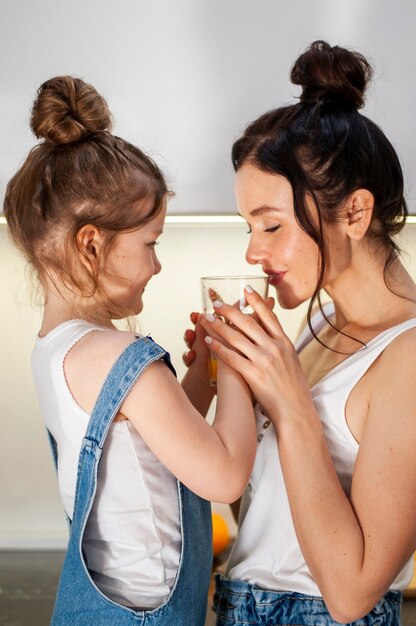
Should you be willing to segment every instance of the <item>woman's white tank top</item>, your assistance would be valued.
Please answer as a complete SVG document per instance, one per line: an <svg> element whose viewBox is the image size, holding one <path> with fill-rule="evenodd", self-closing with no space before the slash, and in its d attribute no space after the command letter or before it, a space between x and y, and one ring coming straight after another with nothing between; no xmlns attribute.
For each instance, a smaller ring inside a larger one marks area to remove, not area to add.
<svg viewBox="0 0 416 626"><path fill-rule="evenodd" d="M242 499L239 521L240 530L229 559L226 570L227 576L232 579L245 580L262 588L280 591L292 591L315 596L322 596L303 558L294 528L280 462L274 428L258 405L256 411L258 446L254 468L249 485ZM311 389L314 404L322 422L330 453L338 476L345 492L349 495L351 486L353 469L359 446L348 426L345 417L345 405L352 390L381 352L401 333L416 326L416 317L382 332L367 343L367 347L359 350L334 368ZM394 591L405 588L412 579L414 559L410 559L391 586ZM302 333L295 345L298 352L313 338L308 326ZM310 320L317 333L326 323L320 311ZM334 309L331 303L324 308L326 316L331 315Z"/></svg>
<svg viewBox="0 0 416 626"><path fill-rule="evenodd" d="M168 595L173 585L178 567L181 547L180 519L176 480L153 454L128 420L113 422L107 436L99 467L97 491L84 534L83 546L88 568L97 587L107 596L116 602L134 608L153 608L161 604ZM69 351L83 336L92 331L107 331L82 320L71 320L58 326L44 337L38 337L32 354L32 369L42 413L46 426L56 440L58 448L58 481L60 494L66 514L71 519L73 512L79 453L90 415L78 405L71 394L64 375L64 359Z"/></svg>

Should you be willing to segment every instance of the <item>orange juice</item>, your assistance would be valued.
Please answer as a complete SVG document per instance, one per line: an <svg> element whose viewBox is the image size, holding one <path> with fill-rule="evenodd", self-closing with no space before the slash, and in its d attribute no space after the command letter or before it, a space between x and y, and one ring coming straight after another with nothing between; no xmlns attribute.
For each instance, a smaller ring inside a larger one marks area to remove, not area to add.
<svg viewBox="0 0 416 626"><path fill-rule="evenodd" d="M211 314L218 315L219 312L214 308L213 304L216 300L233 305L245 314L250 314L254 312L246 300L244 290L249 283L261 296L266 299L268 291L268 281L267 276L207 276L200 279L202 296L203 312ZM208 361L208 369L210 384L215 387L217 378L217 361L214 355L211 354Z"/></svg>
<svg viewBox="0 0 416 626"><path fill-rule="evenodd" d="M217 361L216 357L212 354L210 354L208 361L208 365L209 379L210 383L212 386L216 386L217 376Z"/></svg>

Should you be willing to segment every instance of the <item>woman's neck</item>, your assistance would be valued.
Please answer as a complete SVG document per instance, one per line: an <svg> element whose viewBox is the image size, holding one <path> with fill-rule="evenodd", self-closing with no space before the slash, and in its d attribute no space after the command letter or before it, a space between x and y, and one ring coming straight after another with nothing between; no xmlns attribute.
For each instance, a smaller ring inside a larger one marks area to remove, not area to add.
<svg viewBox="0 0 416 626"><path fill-rule="evenodd" d="M412 317L416 317L416 285L398 258L393 261L384 275L384 264L373 255L369 254L364 259L362 255L354 260L347 269L340 273L332 283L325 286L325 290L334 301L336 326L341 329L348 327L383 329L394 325Z"/></svg>

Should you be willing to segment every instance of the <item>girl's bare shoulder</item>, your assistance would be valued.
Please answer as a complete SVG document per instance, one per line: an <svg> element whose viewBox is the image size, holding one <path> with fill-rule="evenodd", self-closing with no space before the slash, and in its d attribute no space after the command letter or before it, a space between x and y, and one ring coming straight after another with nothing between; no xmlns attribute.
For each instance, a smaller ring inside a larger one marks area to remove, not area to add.
<svg viewBox="0 0 416 626"><path fill-rule="evenodd" d="M67 354L64 363L64 370L67 383L76 402L90 414L100 391L111 368L122 353L137 338L133 332L108 329L91 331L76 343Z"/></svg>

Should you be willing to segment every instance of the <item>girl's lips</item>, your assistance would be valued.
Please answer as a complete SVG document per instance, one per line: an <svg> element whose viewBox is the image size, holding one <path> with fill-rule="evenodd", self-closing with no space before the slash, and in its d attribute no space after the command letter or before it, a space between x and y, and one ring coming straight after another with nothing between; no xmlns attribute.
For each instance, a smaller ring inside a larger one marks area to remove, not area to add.
<svg viewBox="0 0 416 626"><path fill-rule="evenodd" d="M268 283L271 285L275 286L279 285L282 281L286 273L286 271L280 272L276 272L266 271L265 273L267 274L268 278Z"/></svg>

